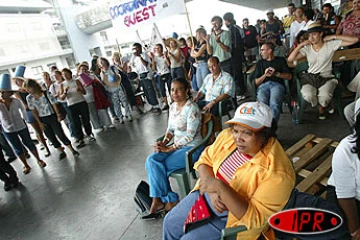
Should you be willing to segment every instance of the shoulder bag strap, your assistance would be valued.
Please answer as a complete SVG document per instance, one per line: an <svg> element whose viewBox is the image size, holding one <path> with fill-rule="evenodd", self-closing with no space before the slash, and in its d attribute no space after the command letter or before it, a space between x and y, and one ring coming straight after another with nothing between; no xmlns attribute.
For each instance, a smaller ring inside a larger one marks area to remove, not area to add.
<svg viewBox="0 0 360 240"><path fill-rule="evenodd" d="M50 106L53 111L53 115L54 113L56 116L56 111L54 109L47 95L47 91L43 91L43 93L45 97L50 105Z"/></svg>

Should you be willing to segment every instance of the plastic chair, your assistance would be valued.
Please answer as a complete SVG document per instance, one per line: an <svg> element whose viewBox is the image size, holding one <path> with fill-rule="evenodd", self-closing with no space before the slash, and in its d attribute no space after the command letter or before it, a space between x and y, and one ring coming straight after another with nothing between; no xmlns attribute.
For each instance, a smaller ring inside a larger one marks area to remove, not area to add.
<svg viewBox="0 0 360 240"><path fill-rule="evenodd" d="M232 104L233 105L231 98L226 98L228 99L225 99L219 102L218 107L218 114L221 121L222 117L226 115L230 120L231 118L230 111L229 104L233 108Z"/></svg>
<svg viewBox="0 0 360 240"><path fill-rule="evenodd" d="M197 177L195 171L193 168L193 158L192 156L195 151L206 144L208 141L212 133L214 124L212 120L210 120L206 123L207 127L207 132L205 138L204 136L201 142L200 142L195 146L186 152L185 162L185 166L187 166L183 169L180 169L175 171L170 174L170 177L175 178L179 187L180 197L183 198L190 192L191 188L191 175L195 180ZM159 141L163 140L164 136L163 136L159 138L156 140Z"/></svg>
<svg viewBox="0 0 360 240"><path fill-rule="evenodd" d="M222 229L221 236L221 240L236 240L237 238L237 233L245 231L247 231L247 228L245 226L241 225L233 228L228 228Z"/></svg>
<svg viewBox="0 0 360 240"><path fill-rule="evenodd" d="M308 68L308 62L306 61L302 62L296 66L293 72L293 78L296 82L298 99L300 109L299 114L298 122L301 123L302 121L304 111L306 102L303 97L301 91L301 83L299 78L299 74L307 70ZM339 84L338 84L335 89L333 98L335 101L336 106L340 115L344 118L343 109L342 105L341 104L341 90ZM337 79L340 79L340 72L334 70L334 74Z"/></svg>

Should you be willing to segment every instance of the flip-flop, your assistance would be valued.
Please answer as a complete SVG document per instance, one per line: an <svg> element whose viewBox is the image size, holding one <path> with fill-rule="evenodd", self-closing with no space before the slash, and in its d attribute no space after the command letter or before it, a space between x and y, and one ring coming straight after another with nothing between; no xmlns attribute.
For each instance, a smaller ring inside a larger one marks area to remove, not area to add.
<svg viewBox="0 0 360 240"><path fill-rule="evenodd" d="M40 160L39 159L38 164L39 166L43 168L47 166L47 165L44 161Z"/></svg>
<svg viewBox="0 0 360 240"><path fill-rule="evenodd" d="M31 168L29 167L25 167L24 165L23 169L23 173L26 174L28 174L31 170Z"/></svg>

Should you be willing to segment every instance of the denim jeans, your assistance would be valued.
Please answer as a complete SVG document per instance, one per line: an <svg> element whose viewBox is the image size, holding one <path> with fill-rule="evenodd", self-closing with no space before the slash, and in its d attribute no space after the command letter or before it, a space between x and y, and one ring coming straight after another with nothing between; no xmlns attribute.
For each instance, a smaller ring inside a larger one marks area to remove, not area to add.
<svg viewBox="0 0 360 240"><path fill-rule="evenodd" d="M226 226L227 217L223 218L214 218L211 222L199 227L192 230L186 234L184 232L184 224L188 214L191 208L199 196L199 191L194 191L188 195L177 204L165 217L163 225L163 240L179 240L177 239L186 240L196 240L201 239L212 240L216 240L220 239L221 235L221 230Z"/></svg>
<svg viewBox="0 0 360 240"><path fill-rule="evenodd" d="M168 74L160 75L162 76L157 76L156 81L157 79L157 86L160 91L162 98L167 97L166 92L166 85L168 88L168 92L170 96L171 92L171 82L172 80L171 75L169 72ZM165 78L166 80L165 82L162 78Z"/></svg>
<svg viewBox="0 0 360 240"><path fill-rule="evenodd" d="M172 191L168 178L171 173L177 170L185 168L185 160L186 152L193 147L189 146L167 153L161 152L157 153L153 153L149 155L146 161L146 167L150 188L150 197L156 197L161 198L162 202L175 202L179 200L178 194ZM197 161L200 155L204 148L203 147L194 152L193 157L193 162Z"/></svg>
<svg viewBox="0 0 360 240"><path fill-rule="evenodd" d="M285 95L285 89L284 85L281 84L276 82L270 81L263 83L258 87L257 92L257 99L261 102L267 104L270 108L273 115L273 118L277 121L279 121L280 114L283 100Z"/></svg>
<svg viewBox="0 0 360 240"><path fill-rule="evenodd" d="M182 67L173 68L169 69L171 70L171 77L172 79L179 78L185 78L185 75L183 67L181 66Z"/></svg>
<svg viewBox="0 0 360 240"><path fill-rule="evenodd" d="M157 99L155 90L151 79L144 78L140 78L140 82L143 89L145 95L149 104L153 106L155 106L159 104L158 100Z"/></svg>
<svg viewBox="0 0 360 240"><path fill-rule="evenodd" d="M8 158L12 158L16 157L16 156L8 142L4 136L3 133L0 132L0 144L2 148L2 149L5 153L5 154Z"/></svg>
<svg viewBox="0 0 360 240"><path fill-rule="evenodd" d="M198 89L200 89L203 83L203 81L205 78L210 72L208 68L207 63L206 61L202 62L198 62L197 64L198 64L196 72L196 81Z"/></svg>
<svg viewBox="0 0 360 240"><path fill-rule="evenodd" d="M219 103L216 104L211 108L210 113L216 116L220 115L219 114L219 110L218 112L219 107ZM199 100L197 103L201 111L208 103L210 103L210 102L203 100Z"/></svg>
<svg viewBox="0 0 360 240"><path fill-rule="evenodd" d="M34 144L31 139L30 134L27 127L17 132L6 133L3 129L2 131L5 137L12 146L17 156L19 156L25 152L25 150L23 146L23 144L31 151L32 151L36 150L36 146ZM21 141L20 139L21 137Z"/></svg>
<svg viewBox="0 0 360 240"><path fill-rule="evenodd" d="M70 108L68 106L66 102L62 102L62 104L67 113L66 118L68 129L69 127L70 136L73 137L75 136L75 129L72 117L71 116Z"/></svg>

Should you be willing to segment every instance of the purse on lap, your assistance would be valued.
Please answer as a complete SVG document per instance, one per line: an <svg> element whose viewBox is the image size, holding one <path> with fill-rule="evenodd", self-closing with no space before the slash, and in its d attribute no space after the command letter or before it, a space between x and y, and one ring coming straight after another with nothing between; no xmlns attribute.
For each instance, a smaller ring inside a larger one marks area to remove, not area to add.
<svg viewBox="0 0 360 240"><path fill-rule="evenodd" d="M184 224L184 232L185 234L192 230L204 225L212 221L215 217L215 215L211 209L207 201L206 200L204 195L200 195L199 197L191 208L189 212L186 220Z"/></svg>

